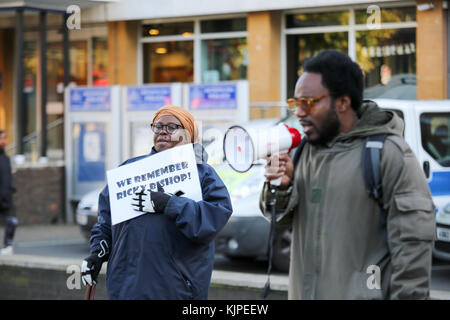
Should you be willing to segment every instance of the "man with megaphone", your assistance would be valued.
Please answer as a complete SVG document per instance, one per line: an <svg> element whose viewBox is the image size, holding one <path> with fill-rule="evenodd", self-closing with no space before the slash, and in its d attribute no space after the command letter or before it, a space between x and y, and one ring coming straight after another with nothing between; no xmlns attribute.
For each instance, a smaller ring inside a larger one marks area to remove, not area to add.
<svg viewBox="0 0 450 320"><path fill-rule="evenodd" d="M434 235L434 206L426 179L412 151L402 137L404 122L393 112L381 110L373 101L363 101L363 75L358 65L343 53L333 50L320 52L304 64L304 72L297 81L293 98L288 100L288 105L299 119L307 140L299 155L294 156L295 161L286 154L274 155L270 158L266 167L266 182L262 191L260 204L265 216L270 219L270 181L282 178L275 192L276 220L279 225L292 225L291 255L288 299L429 299L432 252ZM361 155L367 147L376 148L381 152L381 157L370 159L381 166L379 182L375 191L378 195L378 201L366 191L365 168ZM372 136L384 136L382 140L366 142Z"/></svg>

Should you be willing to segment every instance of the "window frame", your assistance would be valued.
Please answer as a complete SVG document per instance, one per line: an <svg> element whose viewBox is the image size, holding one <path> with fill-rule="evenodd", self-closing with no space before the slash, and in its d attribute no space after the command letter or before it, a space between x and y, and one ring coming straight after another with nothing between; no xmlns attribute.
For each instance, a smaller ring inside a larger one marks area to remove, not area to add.
<svg viewBox="0 0 450 320"><path fill-rule="evenodd" d="M235 15L206 16L190 18L189 19L183 18L168 19L142 20L138 24L138 40L137 65L138 69L137 76L138 77L137 81L138 85L144 85L143 62L143 47L145 43L155 43L171 41L193 41L194 45L193 47L194 65L194 83L198 84L202 83L201 70L202 72L201 57L201 45L203 40L220 39L226 39L243 38L248 39L248 31L217 32L211 33L201 33L201 21L210 20L216 20L240 18L248 18L246 14L239 14ZM149 37L143 37L141 32L143 24L150 23L156 23L188 22L186 21L194 21L194 30L193 34L189 36L176 35Z"/></svg>
<svg viewBox="0 0 450 320"><path fill-rule="evenodd" d="M287 97L287 37L290 35L315 34L331 32L348 32L348 54L353 61L356 61L356 31L370 31L371 29L365 24L356 24L355 19L355 10L367 9L369 4L365 5L341 6L326 8L302 9L287 10L282 12L281 25L281 46L280 50L281 82L281 101L286 101ZM349 11L349 21L347 25L336 25L324 26L297 28L286 28L286 19L287 15L296 14L318 13L335 12L338 11ZM396 22L380 23L380 29L390 29L417 28L417 18L416 21L406 22ZM404 2L376 4L381 9L409 7L416 7L410 2L402 1Z"/></svg>

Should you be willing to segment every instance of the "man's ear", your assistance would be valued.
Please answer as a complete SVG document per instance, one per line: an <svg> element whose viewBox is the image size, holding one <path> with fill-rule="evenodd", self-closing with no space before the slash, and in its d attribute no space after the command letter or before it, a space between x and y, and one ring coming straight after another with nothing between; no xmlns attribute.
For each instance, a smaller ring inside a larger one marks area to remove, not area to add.
<svg viewBox="0 0 450 320"><path fill-rule="evenodd" d="M336 111L339 113L344 113L348 111L350 109L352 109L351 104L351 99L349 96L345 95L335 99L335 103Z"/></svg>

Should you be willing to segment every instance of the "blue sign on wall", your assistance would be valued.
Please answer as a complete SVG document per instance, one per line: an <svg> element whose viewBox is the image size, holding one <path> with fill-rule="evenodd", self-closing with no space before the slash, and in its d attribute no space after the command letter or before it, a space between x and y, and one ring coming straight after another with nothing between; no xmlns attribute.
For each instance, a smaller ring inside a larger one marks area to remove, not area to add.
<svg viewBox="0 0 450 320"><path fill-rule="evenodd" d="M190 85L189 90L189 108L192 110L199 110L222 109L237 109L237 84L220 84L218 85Z"/></svg>
<svg viewBox="0 0 450 320"><path fill-rule="evenodd" d="M134 111L157 110L163 106L171 103L171 86L156 86L152 87L148 86L149 87L128 87L127 92L128 111Z"/></svg>
<svg viewBox="0 0 450 320"><path fill-rule="evenodd" d="M70 111L111 111L111 105L110 88L73 88L70 92Z"/></svg>

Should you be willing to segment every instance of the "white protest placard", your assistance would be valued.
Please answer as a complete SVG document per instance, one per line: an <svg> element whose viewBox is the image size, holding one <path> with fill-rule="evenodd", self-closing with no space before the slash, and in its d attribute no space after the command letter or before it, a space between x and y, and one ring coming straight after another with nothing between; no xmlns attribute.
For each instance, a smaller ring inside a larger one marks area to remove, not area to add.
<svg viewBox="0 0 450 320"><path fill-rule="evenodd" d="M185 144L155 154L138 161L107 171L107 175L111 213L112 225L143 215L146 212L139 212L134 210L131 201L135 193L143 189L153 191L157 191L159 185L163 188L165 192L174 194L181 190L184 194L182 196L197 201L202 201L202 192L200 184L194 152L192 144Z"/></svg>

